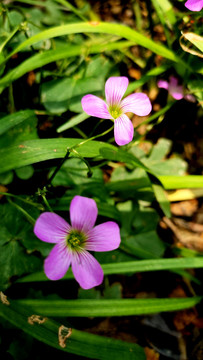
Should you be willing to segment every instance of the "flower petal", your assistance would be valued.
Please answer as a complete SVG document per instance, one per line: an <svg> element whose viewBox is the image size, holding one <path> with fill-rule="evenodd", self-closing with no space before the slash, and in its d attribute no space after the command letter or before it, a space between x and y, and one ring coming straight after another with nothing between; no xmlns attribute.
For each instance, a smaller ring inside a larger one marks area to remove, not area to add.
<svg viewBox="0 0 203 360"><path fill-rule="evenodd" d="M169 85L169 92L173 98L177 100L181 100L184 97L183 92L183 88L180 84L180 86L176 86L176 88L170 87Z"/></svg>
<svg viewBox="0 0 203 360"><path fill-rule="evenodd" d="M61 240L65 239L66 236L70 229L70 225L61 217L58 215L54 213L49 212L45 212L40 215L36 221L34 228L34 232L37 237L41 240L50 243L57 243Z"/></svg>
<svg viewBox="0 0 203 360"><path fill-rule="evenodd" d="M134 133L134 130L133 125L130 119L124 114L115 120L114 128L114 132L115 142L119 145L124 145L132 141Z"/></svg>
<svg viewBox="0 0 203 360"><path fill-rule="evenodd" d="M167 90L168 90L169 83L167 81L163 80L159 80L157 83L157 85L159 88L163 88Z"/></svg>
<svg viewBox="0 0 203 360"><path fill-rule="evenodd" d="M196 98L191 94L186 94L184 97L184 99L188 100L187 101L195 103L196 102Z"/></svg>
<svg viewBox="0 0 203 360"><path fill-rule="evenodd" d="M105 92L107 104L110 106L119 104L126 91L129 82L127 77L111 77L106 81L105 88Z"/></svg>
<svg viewBox="0 0 203 360"><path fill-rule="evenodd" d="M103 280L103 271L100 264L98 262L91 254L84 250L83 251L83 252L77 254L75 253L73 258L72 261L72 271L76 280L77 280L80 286L84 289L89 289L93 287L97 286L101 284Z"/></svg>
<svg viewBox="0 0 203 360"><path fill-rule="evenodd" d="M172 76L170 78L168 90L171 95L174 99L178 100L182 99L184 95L183 94L183 87L182 85L178 85L178 79Z"/></svg>
<svg viewBox="0 0 203 360"><path fill-rule="evenodd" d="M65 243L56 244L52 250L51 251L49 255L45 260L44 265L44 270L47 277L51 280L58 280L62 278L66 273L70 265L72 256Z"/></svg>
<svg viewBox="0 0 203 360"><path fill-rule="evenodd" d="M190 0L186 1L185 5L189 10L194 11L200 11L203 7L203 0Z"/></svg>
<svg viewBox="0 0 203 360"><path fill-rule="evenodd" d="M98 212L96 202L92 199L85 197L79 196L77 195L72 199L70 207L70 216L72 227L80 231L82 231L86 232L91 229L94 225L97 217Z"/></svg>
<svg viewBox="0 0 203 360"><path fill-rule="evenodd" d="M176 77L172 76L170 76L169 81L169 87L174 87L175 89L178 85L178 79Z"/></svg>
<svg viewBox="0 0 203 360"><path fill-rule="evenodd" d="M103 100L96 96L89 94L85 96L84 96L81 101L83 110L89 115L92 116L105 119L112 119L112 116L109 114L106 103Z"/></svg>
<svg viewBox="0 0 203 360"><path fill-rule="evenodd" d="M109 221L108 221L93 228L88 234L88 239L85 245L85 249L92 251L110 251L118 248L120 244L121 239L120 238L120 231L119 227L115 222Z"/></svg>
<svg viewBox="0 0 203 360"><path fill-rule="evenodd" d="M140 116L145 116L149 114L151 112L152 108L151 103L147 95L143 93L133 93L125 98L121 103L121 108L124 113L129 112L131 112Z"/></svg>

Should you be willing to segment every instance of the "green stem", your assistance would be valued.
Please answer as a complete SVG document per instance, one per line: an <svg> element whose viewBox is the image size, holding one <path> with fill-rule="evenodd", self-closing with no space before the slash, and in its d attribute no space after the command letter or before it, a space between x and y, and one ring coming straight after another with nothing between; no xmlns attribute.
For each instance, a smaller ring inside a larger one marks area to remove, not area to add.
<svg viewBox="0 0 203 360"><path fill-rule="evenodd" d="M22 213L23 213L23 214L32 225L34 225L36 221L30 214L21 207L9 199L8 200L8 201L11 205L15 207Z"/></svg>
<svg viewBox="0 0 203 360"><path fill-rule="evenodd" d="M87 138L87 136L81 129L76 126L73 127L76 132L82 137L85 139Z"/></svg>
<svg viewBox="0 0 203 360"><path fill-rule="evenodd" d="M70 148L68 148L65 156L58 165L53 173L49 179L48 178L47 186L49 186L53 180L57 173L60 169L64 163L68 158L70 154Z"/></svg>
<svg viewBox="0 0 203 360"><path fill-rule="evenodd" d="M68 1L64 0L55 0L55 2L59 3L64 6L70 10L76 15L84 21L87 21L87 18L82 15L79 10L69 3Z"/></svg>
<svg viewBox="0 0 203 360"><path fill-rule="evenodd" d="M96 130L104 121L104 119L101 119L101 120L97 122L95 126L94 126L92 131L91 131L89 136L92 137Z"/></svg>
<svg viewBox="0 0 203 360"><path fill-rule="evenodd" d="M22 31L24 32L26 38L29 39L30 38L27 32L27 30L28 30L26 26L27 22L25 22L24 26L24 30L22 27ZM35 53L35 50L33 46L31 45L30 44L30 48L34 56Z"/></svg>
<svg viewBox="0 0 203 360"><path fill-rule="evenodd" d="M94 140L99 137L103 136L109 133L114 127L114 124L112 127L105 131L101 134L99 134L87 139L76 145L71 149L75 148L74 149L81 146L90 141Z"/></svg>
<svg viewBox="0 0 203 360"><path fill-rule="evenodd" d="M141 126L141 125L150 123L152 121L160 116L165 114L176 102L177 101L170 101L165 107L155 113L149 117L144 121L136 126L135 129L136 129Z"/></svg>
<svg viewBox="0 0 203 360"><path fill-rule="evenodd" d="M140 7L139 3L135 0L132 4L135 16L136 22L136 26L137 32L138 30L141 34L142 30L142 16Z"/></svg>
<svg viewBox="0 0 203 360"><path fill-rule="evenodd" d="M2 51L6 45L12 38L19 30L20 26L17 26L6 39L0 46L0 52L2 52Z"/></svg>
<svg viewBox="0 0 203 360"><path fill-rule="evenodd" d="M47 183L47 186L50 185L57 173L60 169L64 163L68 158L69 157L71 152L73 152L77 153L77 157L78 156L85 162L87 166L89 171L88 172L90 177L92 173L92 172L88 162L82 157L79 154L75 149L85 144L90 141L94 140L99 137L103 136L109 133L114 127L114 124L112 127L105 131L101 134L96 135L90 138L86 139L78 144L74 145L72 148L68 148L65 156L56 168L52 175L49 179Z"/></svg>
<svg viewBox="0 0 203 360"><path fill-rule="evenodd" d="M46 194L43 194L41 195L45 204L50 211L50 212L54 212L53 211L45 195Z"/></svg>
<svg viewBox="0 0 203 360"><path fill-rule="evenodd" d="M15 106L13 92L13 85L12 82L9 86L9 110L11 114L14 113L15 113L16 109L15 111Z"/></svg>
<svg viewBox="0 0 203 360"><path fill-rule="evenodd" d="M75 149L73 149L70 151L77 155L77 157L79 157L86 165L88 169L88 171L87 176L90 177L91 177L93 173L92 172L91 168L88 161L81 156Z"/></svg>
<svg viewBox="0 0 203 360"><path fill-rule="evenodd" d="M1 192L0 190L0 195L4 195L6 196L15 198L34 207L38 208L40 210L44 210L44 209L41 204L35 203L28 200L22 198L16 195L9 193L5 192Z"/></svg>

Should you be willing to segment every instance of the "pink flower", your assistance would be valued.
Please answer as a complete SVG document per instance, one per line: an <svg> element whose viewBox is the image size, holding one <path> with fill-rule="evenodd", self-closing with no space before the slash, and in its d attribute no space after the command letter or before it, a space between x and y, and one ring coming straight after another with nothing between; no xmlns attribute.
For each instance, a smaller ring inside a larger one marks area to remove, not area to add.
<svg viewBox="0 0 203 360"><path fill-rule="evenodd" d="M36 221L34 229L35 235L41 240L50 243L56 243L49 255L45 260L44 269L46 276L51 280L57 280L62 278L66 273L70 265L72 265L72 271L80 286L85 289L89 289L102 283L103 279L103 271L98 261L86 250L93 251L110 251L118 248L120 244L120 231L118 226L115 222L109 221L94 227L98 212L96 202L92 199L80 196L75 196L72 200L70 206L70 212L71 226L61 217L54 213L48 212L42 213Z"/></svg>
<svg viewBox="0 0 203 360"><path fill-rule="evenodd" d="M184 90L182 85L178 85L178 79L172 76L169 78L169 82L168 82L164 80L160 80L157 82L157 86L160 88L162 88L166 89L173 98L177 100L181 100L183 98L191 102L195 102L196 100L194 96L190 94L184 95Z"/></svg>
<svg viewBox="0 0 203 360"><path fill-rule="evenodd" d="M194 11L201 11L203 7L203 0L190 0L186 1L185 5L189 10Z"/></svg>
<svg viewBox="0 0 203 360"><path fill-rule="evenodd" d="M106 102L96 96L89 94L82 98L82 108L88 115L100 118L106 119L110 119L114 121L114 134L115 140L118 145L124 145L133 140L134 130L132 122L126 114L127 112L131 112L136 114L140 116L145 116L149 114L152 108L150 101L147 95L143 93L134 93L128 96L122 100L128 86L129 81L127 77L111 77L106 81L105 88Z"/></svg>

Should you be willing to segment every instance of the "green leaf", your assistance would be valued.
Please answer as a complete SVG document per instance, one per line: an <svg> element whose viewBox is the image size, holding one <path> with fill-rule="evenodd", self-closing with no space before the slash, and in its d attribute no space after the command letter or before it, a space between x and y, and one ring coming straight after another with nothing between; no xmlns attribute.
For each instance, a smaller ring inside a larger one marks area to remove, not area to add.
<svg viewBox="0 0 203 360"><path fill-rule="evenodd" d="M172 4L167 0L152 0L152 2L160 18L161 21L162 19L164 24L165 23L171 28L173 28L174 24L175 26L177 21L176 19L175 12L174 12Z"/></svg>
<svg viewBox="0 0 203 360"><path fill-rule="evenodd" d="M94 288L93 288L87 290L80 288L79 287L78 294L78 298L81 299L97 299L101 298L101 294L99 290L97 290Z"/></svg>
<svg viewBox="0 0 203 360"><path fill-rule="evenodd" d="M163 212L167 217L171 217L170 203L164 190L162 186L162 185L159 184L155 178L154 181L152 183L152 188L154 192L156 199L158 202ZM152 180L152 177L151 178Z"/></svg>
<svg viewBox="0 0 203 360"><path fill-rule="evenodd" d="M61 114L69 109L72 111L81 112L82 110L81 101L82 97L88 93L92 93L96 95L102 91L104 86L104 80L96 78L85 78L81 79L67 78L52 80L48 82L42 84L41 92L41 96L42 102L47 110L51 113L56 114Z"/></svg>
<svg viewBox="0 0 203 360"><path fill-rule="evenodd" d="M175 174L181 176L181 175L185 175L188 165L187 164L184 160L178 157L172 157L172 158L160 161L161 162L156 161L156 162L150 164L150 162L145 162L145 164L149 166L149 168L153 171L156 176L170 175Z"/></svg>
<svg viewBox="0 0 203 360"><path fill-rule="evenodd" d="M139 167L147 171L148 171L148 168L137 158L133 155L123 150L115 148L113 149L105 148L101 148L100 151L101 154L105 159L118 162L123 162L129 164L131 164L136 167Z"/></svg>
<svg viewBox="0 0 203 360"><path fill-rule="evenodd" d="M114 283L110 286L105 287L104 291L103 292L104 299L121 299L122 297L122 287L120 283Z"/></svg>
<svg viewBox="0 0 203 360"><path fill-rule="evenodd" d="M190 297L186 298L167 298L159 299L155 298L141 299L99 299L93 300L85 299L63 300L36 300L28 299L16 300L17 304L30 307L34 313L41 314L44 316L50 316L63 317L67 316L76 317L87 317L124 316L130 316L150 314L161 312L176 311L186 309L194 306L200 302L202 298L200 297Z"/></svg>
<svg viewBox="0 0 203 360"><path fill-rule="evenodd" d="M149 178L151 182L151 186L154 192L154 194L162 210L167 217L171 217L170 207L170 203L165 193L161 183L157 177L152 174L156 174L156 166L154 166L155 171L149 170L149 167L148 162L150 165L150 160L145 158L144 154L140 157L142 161L142 163L135 155L134 157L134 153L140 155L138 152L139 148L135 147L130 149L133 151L133 154L131 153L124 152L123 150L105 150L105 148L101 149L101 152L105 158L116 161L125 162L129 164L131 164L136 167L142 168L142 169L147 171ZM167 143L167 147L165 147L166 143L163 148L162 143L163 150L161 152L163 156L163 152L164 150L164 154L168 148L168 144ZM157 156L157 152L154 152L154 156L152 153L153 158ZM120 186L125 185L127 184L120 184ZM138 177L139 179L140 175L138 172ZM142 174L143 178L146 174ZM137 185L139 186L139 181Z"/></svg>
<svg viewBox="0 0 203 360"><path fill-rule="evenodd" d="M132 171L128 171L124 166L120 166L118 167L117 167L113 170L112 175L110 181L105 184L105 185L108 190L108 191L127 192L132 194L137 193L137 190L144 188L152 189L151 188L151 183L149 179L149 178L144 170L139 168L133 169Z"/></svg>
<svg viewBox="0 0 203 360"><path fill-rule="evenodd" d="M122 241L122 248L129 253L137 257L146 259L149 258L157 258L162 257L165 250L165 246L158 236L155 230L150 230L152 231L148 231L134 235L128 236L123 236Z"/></svg>
<svg viewBox="0 0 203 360"><path fill-rule="evenodd" d="M12 171L10 171L0 174L0 184L6 185L10 184L13 180L13 177L14 175Z"/></svg>
<svg viewBox="0 0 203 360"><path fill-rule="evenodd" d="M0 207L1 212L0 225L0 264L1 272L0 283L0 287L6 287L11 277L16 276L20 276L23 274L35 271L41 267L41 262L39 258L34 255L27 253L25 243L26 245L26 239L33 240L35 237L33 233L33 228L25 219L22 214L15 209L11 204L5 204Z"/></svg>
<svg viewBox="0 0 203 360"><path fill-rule="evenodd" d="M180 189L191 188L202 188L203 186L203 176L201 175L186 175L184 176L158 176L158 178L161 182L166 190Z"/></svg>
<svg viewBox="0 0 203 360"><path fill-rule="evenodd" d="M84 112L81 113L73 117L65 123L59 127L57 128L57 132L60 133L77 125L81 123L85 120L89 118L89 115Z"/></svg>
<svg viewBox="0 0 203 360"><path fill-rule="evenodd" d="M107 285L103 291L103 296L100 291L94 288L87 290L80 288L78 292L78 298L81 299L102 299L100 298L109 299L121 299L122 297L122 287L120 283L113 283L111 286Z"/></svg>
<svg viewBox="0 0 203 360"><path fill-rule="evenodd" d="M130 94L134 91L140 88L146 83L153 77L158 76L162 74L168 70L169 66L168 64L163 64L160 66L158 66L150 70L144 75L139 79L135 81L130 83L125 93L125 95L129 95Z"/></svg>
<svg viewBox="0 0 203 360"><path fill-rule="evenodd" d="M5 149L0 149L0 174L8 171L14 169L42 161L53 159L57 159L62 158L66 155L67 148L71 148L81 143L83 143L83 139L71 139L60 138L58 139L41 139L26 141L16 145L8 147ZM117 149L112 145L97 141L89 141L76 148L81 156L89 158L96 157L102 158L100 154L100 150L104 147L110 149Z"/></svg>
<svg viewBox="0 0 203 360"><path fill-rule="evenodd" d="M13 11L9 11L8 14L9 21L12 27L16 27L16 26L21 24L22 23L24 19L23 15L19 12L15 10L11 10Z"/></svg>
<svg viewBox="0 0 203 360"><path fill-rule="evenodd" d="M9 58L14 54L29 46L34 44L40 41L52 38L69 34L84 33L105 33L115 35L128 40L133 41L138 45L140 45L150 50L155 53L173 61L177 62L181 61L179 57L173 52L162 45L156 42L134 30L128 27L123 25L110 23L100 22L90 22L88 23L82 22L80 23L63 25L47 29L38 34L35 35L25 41L18 46L16 48L8 57Z"/></svg>
<svg viewBox="0 0 203 360"><path fill-rule="evenodd" d="M12 240L0 248L0 257L1 271L0 288L1 290L7 287L11 278L15 276L20 276L23 274L35 271L40 268L41 262L37 257L33 255L28 255L23 247L19 244L17 240L13 241Z"/></svg>
<svg viewBox="0 0 203 360"><path fill-rule="evenodd" d="M123 360L124 357L127 360L132 360L137 359L142 360L146 359L143 349L138 345L133 343L129 343L115 339L83 332L72 328L71 336L67 339L65 348L59 345L58 338L59 328L62 324L48 318L44 323L39 325L35 323L32 325L28 323L28 319L33 313L32 309L22 306L17 305L16 302L12 301L9 298L10 306L0 303L0 316L33 337L46 344L59 350L69 353L71 353L90 358L101 360L109 360L109 358L115 358L118 360Z"/></svg>
<svg viewBox="0 0 203 360"><path fill-rule="evenodd" d="M159 222L160 221L160 217L159 216L155 210L151 208L146 208L140 205L140 208L135 210L134 215L133 226L135 229L136 233L145 233L152 230L156 230Z"/></svg>
<svg viewBox="0 0 203 360"><path fill-rule="evenodd" d="M102 216L108 217L117 221L120 221L120 213L114 205L104 202L106 195L105 189L102 183L102 182L95 181L91 181L91 177L89 182L85 183L86 186L82 186L82 189L76 186L76 187L73 193L71 194L69 189L60 199L54 200L50 200L50 203L54 211L67 211L68 206L70 206L70 203L73 197L74 196L80 194L84 196L95 198L95 200L97 204L98 210L98 214ZM98 201L98 197L99 199L101 201ZM74 186L74 184L71 185ZM84 190L85 187L85 192Z"/></svg>
<svg viewBox="0 0 203 360"><path fill-rule="evenodd" d="M28 121L32 118L36 118L35 115L34 111L30 110L23 110L0 118L0 135L4 134L6 132L13 127L22 123Z"/></svg>
<svg viewBox="0 0 203 360"><path fill-rule="evenodd" d="M160 21L163 27L165 34L168 46L169 48L173 47L171 45L173 40L171 35L173 35L169 32L168 28L174 32L175 32L177 37L179 34L179 32L176 25L177 21L175 15L174 11L173 13L173 8L171 4L168 0L152 0L153 5L156 11Z"/></svg>
<svg viewBox="0 0 203 360"><path fill-rule="evenodd" d="M2 148L6 148L6 153L8 148L8 147L17 144L26 140L34 139L38 138L37 129L36 130L37 124L37 119L33 112L24 113L22 112L19 116L19 113L15 113L18 115L16 117L11 115L11 117L9 116L5 118L3 118L3 124L2 129L3 133L0 137L0 148L1 148L3 152L5 150ZM8 126L9 126L8 130L5 130L6 126L4 121L8 120ZM4 161L3 157L0 161ZM15 154L14 157L16 156Z"/></svg>
<svg viewBox="0 0 203 360"><path fill-rule="evenodd" d="M172 175L170 174L184 175L186 171L187 167L187 162L177 156L173 156L168 159L166 157L170 151L172 146L172 141L164 138L160 138L156 144L152 146L151 154L147 157L145 153L137 153L141 149L134 147L130 151L142 161L144 165L148 167L156 176L163 175Z"/></svg>
<svg viewBox="0 0 203 360"><path fill-rule="evenodd" d="M114 67L114 65L113 63L111 64L110 60L102 55L97 55L93 57L91 57L91 58L87 65L85 73L85 77L88 78L94 77L99 78L101 77L105 78L113 64ZM117 44L119 44L118 41ZM102 73L101 71L102 68Z"/></svg>
<svg viewBox="0 0 203 360"><path fill-rule="evenodd" d="M103 148L100 151L104 158L115 161L124 162L143 169L150 173L149 177L151 181L151 186L154 192L156 199L164 213L167 217L171 217L170 206L170 202L169 202L162 186L160 182L153 174L152 170L149 170L149 167L148 167L142 162L136 157L133 154L125 152L124 151L119 149L117 150L111 150Z"/></svg>
<svg viewBox="0 0 203 360"><path fill-rule="evenodd" d="M193 79L188 81L187 85L190 91L198 100L200 104L202 104L203 98L202 83L202 79Z"/></svg>
<svg viewBox="0 0 203 360"><path fill-rule="evenodd" d="M27 180L27 179L31 178L34 173L34 168L30 165L26 165L28 166L25 166L21 168L16 169L16 174L19 178L23 180Z"/></svg>
<svg viewBox="0 0 203 360"><path fill-rule="evenodd" d="M139 272L157 271L185 269L196 268L203 268L203 257L194 257L196 256L191 257L187 256L186 258L168 258L158 259L123 261L121 262L101 264L105 275L118 274L133 274ZM29 275L25 276L18 280L18 282L31 282L46 281L50 281L43 272L39 272ZM68 271L66 275L64 276L62 280L73 279L74 277L71 271Z"/></svg>
<svg viewBox="0 0 203 360"><path fill-rule="evenodd" d="M2 66L2 62L3 64L5 59L5 58L3 54L1 52L0 55L0 76L3 74L5 67L4 63L3 65ZM1 49L1 47L2 43L0 46L0 51Z"/></svg>
<svg viewBox="0 0 203 360"><path fill-rule="evenodd" d="M157 162L163 159L169 153L172 146L172 141L168 139L162 138L160 138L157 143L152 148L149 158L149 162Z"/></svg>
<svg viewBox="0 0 203 360"><path fill-rule="evenodd" d="M69 58L69 57L80 56L81 54L81 45L66 45L61 48L54 50L47 50L41 53L31 56L13 69L8 72L0 81L0 93L12 82L16 80L28 72L43 67L43 66L56 61ZM112 43L108 43L104 45L100 44L94 44L92 45L88 43L83 43L83 52L88 54L101 52L102 53L106 51L117 50L121 49L126 48L133 45L133 42L125 41L117 41ZM162 66L160 70L159 74L163 72L166 69ZM143 81L146 82L148 77ZM2 57L2 62L4 59Z"/></svg>
<svg viewBox="0 0 203 360"><path fill-rule="evenodd" d="M93 174L91 177L87 177L88 168L87 167L82 160L75 158L71 158L66 161L65 162L54 178L52 182L53 186L66 186L81 185L88 182L93 182L97 183L97 186L100 186L100 184L103 184L103 178L102 171L98 168L94 168L96 169L91 168L93 172ZM50 172L49 177L53 174Z"/></svg>

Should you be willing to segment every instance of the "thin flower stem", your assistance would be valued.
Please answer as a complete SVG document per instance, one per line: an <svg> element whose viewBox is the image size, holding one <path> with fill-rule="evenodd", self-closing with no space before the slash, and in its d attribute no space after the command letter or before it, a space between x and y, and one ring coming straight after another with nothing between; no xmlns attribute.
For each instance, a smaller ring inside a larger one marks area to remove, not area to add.
<svg viewBox="0 0 203 360"><path fill-rule="evenodd" d="M135 127L135 130L139 128L141 125L145 125L148 124L157 118L159 119L162 116L177 102L175 101L170 101L166 106L157 112L152 115L144 121L139 124ZM128 144L127 148L129 149L136 145L138 145L142 139L147 133L147 130L142 136L142 138L133 140L130 144ZM157 122L155 124L159 121L157 119Z"/></svg>
<svg viewBox="0 0 203 360"><path fill-rule="evenodd" d="M41 195L45 204L50 211L50 212L54 212L53 211L45 195L46 194L43 194Z"/></svg>
<svg viewBox="0 0 203 360"><path fill-rule="evenodd" d="M101 134L96 135L83 141L78 144L73 146L71 149L79 147L90 141L94 140L99 137L103 136L109 133L114 127L114 124L113 126Z"/></svg>
<svg viewBox="0 0 203 360"><path fill-rule="evenodd" d="M76 157L79 157L86 165L88 169L87 176L90 177L91 177L93 173L90 166L88 161L81 156L75 149L73 149L70 151L78 156Z"/></svg>
<svg viewBox="0 0 203 360"><path fill-rule="evenodd" d="M46 186L50 185L57 173L60 169L64 163L68 158L70 154L70 148L68 148L65 156L62 160L58 165L53 173L49 179Z"/></svg>
<svg viewBox="0 0 203 360"><path fill-rule="evenodd" d="M87 138L87 135L80 129L76 126L73 127L76 132L82 137L85 139Z"/></svg>
<svg viewBox="0 0 203 360"><path fill-rule="evenodd" d="M68 158L70 155L70 153L75 151L75 149L85 144L90 141L94 140L99 137L103 136L109 133L114 127L114 124L112 127L105 131L101 134L96 135L90 138L86 139L78 144L74 145L72 148L68 148L65 156L56 168L52 175L49 179L46 186L50 185L57 173L60 169L64 163ZM89 171L88 172L89 174L92 174L92 172L90 168L89 163L80 155L79 157L85 162L87 166ZM78 151L77 153L77 157L79 155ZM90 176L92 175L88 175Z"/></svg>
<svg viewBox="0 0 203 360"><path fill-rule="evenodd" d="M80 11L71 4L70 3L69 1L65 0L55 0L55 2L59 3L64 6L70 10L77 16L82 20L84 21L88 21L88 19L84 16L82 15Z"/></svg>
<svg viewBox="0 0 203 360"><path fill-rule="evenodd" d="M141 126L141 125L150 123L152 121L160 116L165 114L176 102L177 101L169 101L167 105L163 108L155 113L149 117L144 121L137 125L135 128L136 129Z"/></svg>
<svg viewBox="0 0 203 360"><path fill-rule="evenodd" d="M27 22L26 20L22 26L22 30L24 33L26 38L29 39L29 36L27 32L28 28L27 27ZM33 54L35 54L35 50L33 46L31 45L30 44L30 48Z"/></svg>
<svg viewBox="0 0 203 360"><path fill-rule="evenodd" d="M11 205L15 207L22 213L23 213L23 214L32 225L34 225L36 221L29 213L20 206L13 202L12 200L8 199L8 201Z"/></svg>
<svg viewBox="0 0 203 360"><path fill-rule="evenodd" d="M2 52L4 48L7 44L12 38L19 30L20 29L20 25L18 25L9 35L6 39L0 46L0 52Z"/></svg>
<svg viewBox="0 0 203 360"><path fill-rule="evenodd" d="M104 120L102 119L98 122L97 122L90 134L90 137L92 137L95 131L100 125L101 124L102 124Z"/></svg>
<svg viewBox="0 0 203 360"><path fill-rule="evenodd" d="M9 108L11 114L15 112L16 111L15 109L15 105L13 93L13 87L12 82L9 86L9 106L10 110Z"/></svg>
<svg viewBox="0 0 203 360"><path fill-rule="evenodd" d="M5 192L1 192L0 190L0 195L2 195L15 198L34 207L38 208L40 210L44 210L44 209L41 204L35 203L29 200L24 199L19 196L9 193Z"/></svg>

